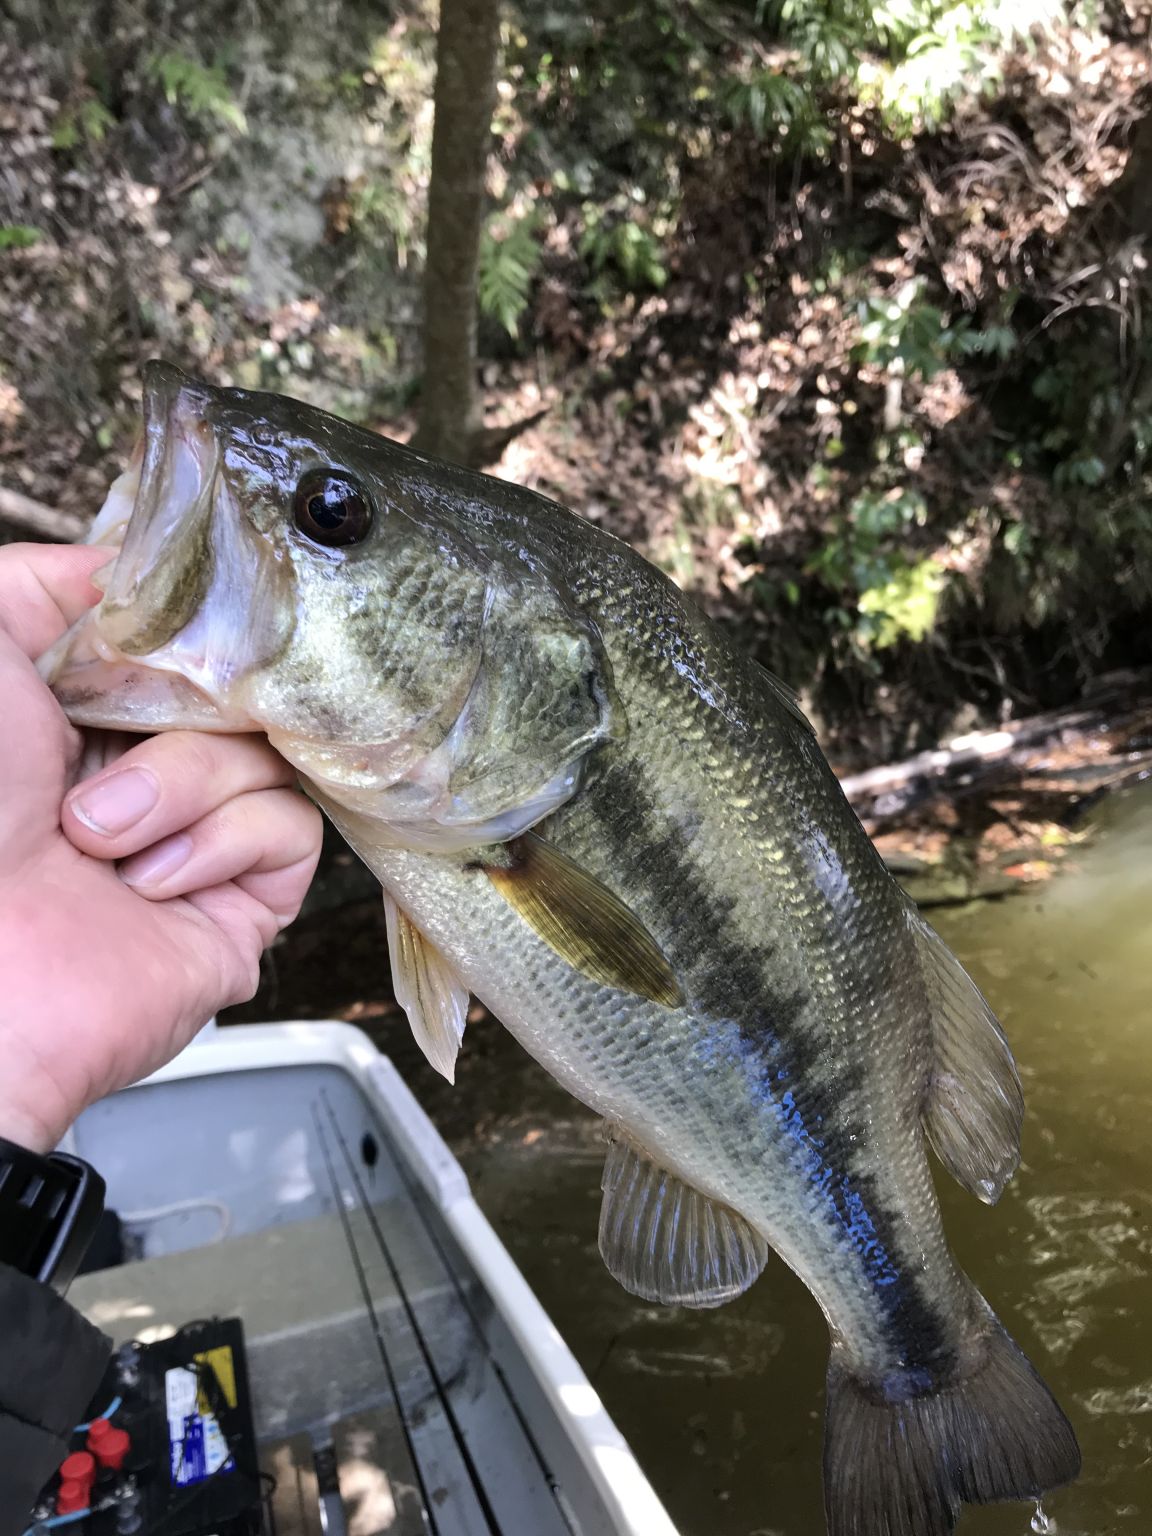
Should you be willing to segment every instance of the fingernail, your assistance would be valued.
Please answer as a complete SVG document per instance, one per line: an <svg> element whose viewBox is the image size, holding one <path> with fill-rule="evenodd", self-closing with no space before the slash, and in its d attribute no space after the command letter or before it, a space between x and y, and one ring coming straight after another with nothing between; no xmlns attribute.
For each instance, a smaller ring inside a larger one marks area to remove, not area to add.
<svg viewBox="0 0 1152 1536"><path fill-rule="evenodd" d="M159 785L154 775L146 769L133 768L122 770L90 784L82 785L72 796L71 805L75 814L89 829L104 835L117 835L134 825L153 809L159 798Z"/></svg>
<svg viewBox="0 0 1152 1536"><path fill-rule="evenodd" d="M125 861L119 867L120 879L132 886L158 885L182 867L187 861L192 850L192 838L186 834L181 833L172 836Z"/></svg>

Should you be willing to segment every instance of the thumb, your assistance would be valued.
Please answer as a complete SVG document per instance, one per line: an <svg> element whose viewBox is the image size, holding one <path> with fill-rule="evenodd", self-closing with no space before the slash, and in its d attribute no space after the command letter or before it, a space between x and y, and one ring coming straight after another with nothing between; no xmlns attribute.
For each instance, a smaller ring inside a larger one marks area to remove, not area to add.
<svg viewBox="0 0 1152 1536"><path fill-rule="evenodd" d="M101 599L101 591L90 582L91 575L116 554L107 547L16 544L0 548L0 625L26 656L36 659L88 609Z"/></svg>

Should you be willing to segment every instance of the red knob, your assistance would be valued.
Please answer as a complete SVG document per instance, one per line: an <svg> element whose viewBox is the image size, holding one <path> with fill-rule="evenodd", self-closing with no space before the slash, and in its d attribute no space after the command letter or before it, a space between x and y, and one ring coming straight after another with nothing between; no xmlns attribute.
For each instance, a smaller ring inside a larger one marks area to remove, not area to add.
<svg viewBox="0 0 1152 1536"><path fill-rule="evenodd" d="M89 1423L87 1442L90 1449L93 1442L102 1439L113 1426L107 1418L96 1418Z"/></svg>
<svg viewBox="0 0 1152 1536"><path fill-rule="evenodd" d="M60 1466L60 1475L62 1483L75 1482L82 1485L86 1490L90 1488L96 1476L96 1464L93 1456L85 1451L70 1454Z"/></svg>
<svg viewBox="0 0 1152 1536"><path fill-rule="evenodd" d="M127 1432L118 1428L110 1427L107 1432L99 1438L92 1448L96 1459L104 1469L119 1471L130 1448L130 1438Z"/></svg>
<svg viewBox="0 0 1152 1536"><path fill-rule="evenodd" d="M68 1480L61 1483L57 1496L56 1505L57 1514L62 1515L73 1514L87 1509L89 1502L89 1485L75 1480Z"/></svg>

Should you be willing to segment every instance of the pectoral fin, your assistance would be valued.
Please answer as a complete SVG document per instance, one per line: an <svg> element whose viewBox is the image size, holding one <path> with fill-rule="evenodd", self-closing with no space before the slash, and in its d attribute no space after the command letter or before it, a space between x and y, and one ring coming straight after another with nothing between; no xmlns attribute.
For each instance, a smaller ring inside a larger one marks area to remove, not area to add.
<svg viewBox="0 0 1152 1536"><path fill-rule="evenodd" d="M909 916L930 1001L934 1064L924 1111L924 1127L937 1154L959 1183L987 1204L995 1203L1018 1164L1024 1099L1011 1052L999 1024L976 985L937 934L913 911Z"/></svg>
<svg viewBox="0 0 1152 1536"><path fill-rule="evenodd" d="M465 1026L470 994L439 950L424 937L390 895L384 894L388 943L395 997L407 1014L415 1038L431 1065L450 1081L454 1082L455 1065Z"/></svg>
<svg viewBox="0 0 1152 1536"><path fill-rule="evenodd" d="M657 1165L627 1137L618 1133L611 1142L602 1181L603 1197L599 1229L599 1248L610 1273L628 1290L648 1301L702 1308L720 1305L742 1293L762 1272L769 1252L767 1243L742 1216L721 1203L716 1202Z"/></svg>
<svg viewBox="0 0 1152 1536"><path fill-rule="evenodd" d="M635 915L597 879L532 832L528 833L498 851L482 865L493 885L539 937L570 964L592 979L643 996L670 1007L680 1006L685 999L670 964L651 935Z"/></svg>

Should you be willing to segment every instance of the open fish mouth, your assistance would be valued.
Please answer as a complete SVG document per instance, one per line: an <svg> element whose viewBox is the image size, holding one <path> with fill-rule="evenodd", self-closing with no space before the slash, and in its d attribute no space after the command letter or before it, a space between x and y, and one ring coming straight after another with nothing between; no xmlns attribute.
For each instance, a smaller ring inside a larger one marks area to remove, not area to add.
<svg viewBox="0 0 1152 1536"><path fill-rule="evenodd" d="M220 451L209 417L210 393L170 365L154 362L144 370L143 439L126 471L116 478L85 542L117 551L113 560L93 577L105 596L40 659L39 670L76 724L145 731L175 728L230 730L255 728L224 707L220 696L222 624L205 625L217 565L215 517Z"/></svg>
<svg viewBox="0 0 1152 1536"><path fill-rule="evenodd" d="M99 624L104 638L124 654L142 656L159 650L187 625L206 594L212 573L211 526L219 450L207 418L208 394L170 366L154 362L144 373L144 449L129 516L123 524L118 556L107 572ZM118 480L93 529L105 528L109 541L118 527L123 502L132 488L130 479L123 487Z"/></svg>

